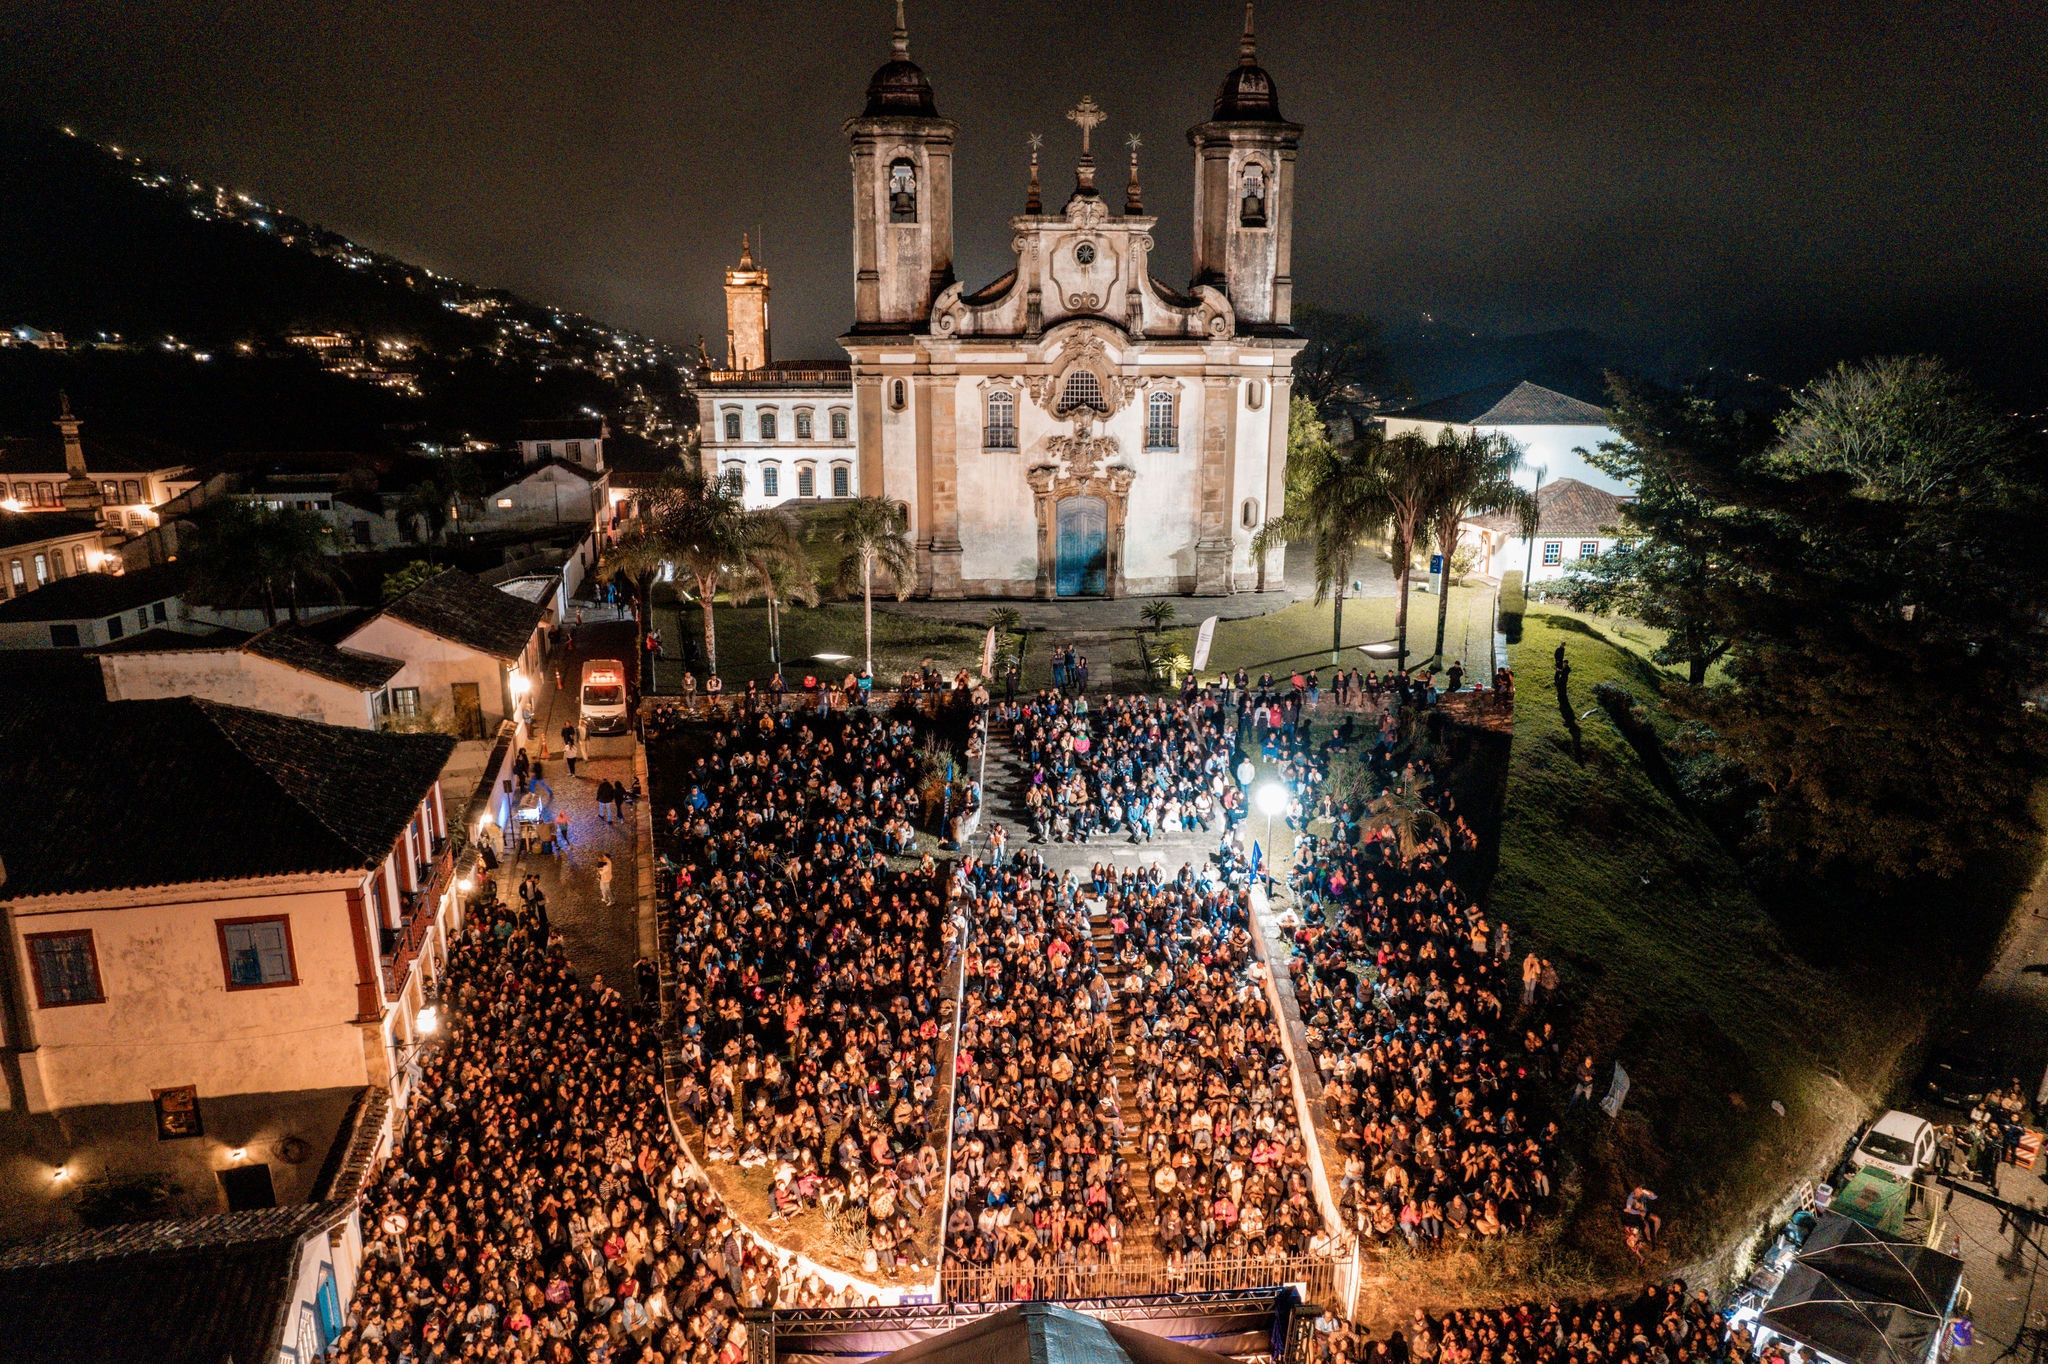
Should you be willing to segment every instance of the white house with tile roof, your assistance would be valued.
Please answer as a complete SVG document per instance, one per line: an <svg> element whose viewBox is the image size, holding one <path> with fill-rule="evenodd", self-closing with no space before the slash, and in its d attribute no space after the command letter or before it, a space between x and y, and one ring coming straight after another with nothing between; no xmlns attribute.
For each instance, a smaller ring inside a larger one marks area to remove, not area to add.
<svg viewBox="0 0 2048 1364"><path fill-rule="evenodd" d="M1543 469L1543 482L1570 480L1617 495L1632 494L1632 488L1595 467L1579 452L1619 438L1600 407L1526 381L1505 381L1423 403L1387 415L1384 420L1388 436L1414 431L1434 441L1442 431L1499 433L1513 438L1523 451L1524 465L1518 479L1526 488L1535 486L1537 469Z"/></svg>

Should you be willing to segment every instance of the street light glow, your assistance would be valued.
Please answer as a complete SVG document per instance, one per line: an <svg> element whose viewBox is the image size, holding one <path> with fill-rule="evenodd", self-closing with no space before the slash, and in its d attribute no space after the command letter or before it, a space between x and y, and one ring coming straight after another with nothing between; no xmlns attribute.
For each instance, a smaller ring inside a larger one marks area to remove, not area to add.
<svg viewBox="0 0 2048 1364"><path fill-rule="evenodd" d="M1255 795L1260 811L1270 819L1276 817L1286 809L1288 798L1286 791L1278 782L1269 782L1259 788Z"/></svg>

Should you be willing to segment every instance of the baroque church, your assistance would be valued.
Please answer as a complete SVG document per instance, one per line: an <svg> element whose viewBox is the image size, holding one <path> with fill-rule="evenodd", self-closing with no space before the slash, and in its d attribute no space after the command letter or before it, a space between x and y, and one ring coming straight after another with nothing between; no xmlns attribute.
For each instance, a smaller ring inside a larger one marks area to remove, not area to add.
<svg viewBox="0 0 2048 1364"><path fill-rule="evenodd" d="M1249 8L1237 63L1224 79L1209 118L1189 131L1195 181L1192 282L1181 291L1151 274L1154 218L1144 212L1134 141L1126 186L1099 186L1093 135L1106 116L1088 97L1067 113L1081 137L1073 190L1050 209L1039 191L1036 138L1024 211L1010 220L1016 268L972 292L953 277L953 164L957 125L940 115L931 81L911 60L900 0L890 59L873 74L862 113L848 121L854 207L855 322L840 341L850 357L858 489L902 504L917 553L917 594L937 598L1222 594L1257 589L1280 575L1280 553L1252 554L1255 529L1282 510L1292 360L1303 344L1290 325L1292 208L1300 126L1283 119L1273 79L1258 65Z"/></svg>

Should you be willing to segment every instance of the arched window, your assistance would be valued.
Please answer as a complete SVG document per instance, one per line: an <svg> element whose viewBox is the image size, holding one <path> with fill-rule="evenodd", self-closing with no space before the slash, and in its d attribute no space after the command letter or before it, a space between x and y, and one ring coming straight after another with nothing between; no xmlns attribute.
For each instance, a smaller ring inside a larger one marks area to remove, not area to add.
<svg viewBox="0 0 2048 1364"><path fill-rule="evenodd" d="M840 441L847 439L849 427L847 413L842 410L836 410L830 413L830 428L831 440Z"/></svg>
<svg viewBox="0 0 2048 1364"><path fill-rule="evenodd" d="M851 496L850 477L850 466L843 464L834 464L831 470L831 478L832 496L836 498L846 498Z"/></svg>
<svg viewBox="0 0 2048 1364"><path fill-rule="evenodd" d="M1254 499L1247 499L1243 504L1241 512L1241 523L1245 529L1254 529L1259 525L1258 502Z"/></svg>
<svg viewBox="0 0 2048 1364"><path fill-rule="evenodd" d="M815 496L815 473L814 466L808 464L798 465L797 478L797 497L810 498Z"/></svg>
<svg viewBox="0 0 2048 1364"><path fill-rule="evenodd" d="M1106 415L1108 410L1099 378L1092 370L1076 369L1067 376L1057 408L1057 413L1062 416L1079 409L1087 409Z"/></svg>
<svg viewBox="0 0 2048 1364"><path fill-rule="evenodd" d="M725 493L733 497L740 497L744 495L745 487L745 467L739 464L731 464L724 468L722 482Z"/></svg>
<svg viewBox="0 0 2048 1364"><path fill-rule="evenodd" d="M890 166L888 183L889 217L892 223L915 223L917 219L917 186L915 165L907 158L897 158Z"/></svg>
<svg viewBox="0 0 2048 1364"><path fill-rule="evenodd" d="M777 414L772 410L764 410L759 413L758 419L760 435L760 439L764 441L772 441L778 439L778 431Z"/></svg>
<svg viewBox="0 0 2048 1364"><path fill-rule="evenodd" d="M813 419L812 413L807 409L797 411L795 418L795 432L797 440L811 440L814 434Z"/></svg>
<svg viewBox="0 0 2048 1364"><path fill-rule="evenodd" d="M742 438L742 421L741 416L738 412L730 411L724 414L723 419L724 439L728 442L739 442Z"/></svg>
<svg viewBox="0 0 2048 1364"><path fill-rule="evenodd" d="M771 498L779 497L779 466L772 464L764 464L761 471L762 485L762 493L764 497Z"/></svg>
<svg viewBox="0 0 2048 1364"><path fill-rule="evenodd" d="M905 380L897 379L890 383L890 405L893 410L902 411L907 405L907 384Z"/></svg>
<svg viewBox="0 0 2048 1364"><path fill-rule="evenodd" d="M1242 176L1242 193L1240 209L1241 225L1248 227L1264 227L1267 223L1267 174L1264 166L1256 161L1245 164Z"/></svg>
<svg viewBox="0 0 2048 1364"><path fill-rule="evenodd" d="M1166 392L1154 392L1147 400L1146 446L1150 449L1171 450L1178 448L1178 428L1175 396Z"/></svg>
<svg viewBox="0 0 2048 1364"><path fill-rule="evenodd" d="M987 449L1016 449L1015 396L1007 391L994 391L987 396L986 403L984 444Z"/></svg>
<svg viewBox="0 0 2048 1364"><path fill-rule="evenodd" d="M1247 406L1252 410L1259 410L1263 404L1263 384L1255 379L1247 382L1245 391Z"/></svg>
<svg viewBox="0 0 2048 1364"><path fill-rule="evenodd" d="M102 493L104 501L109 504L114 504L120 501L118 483L113 480L107 480L102 483Z"/></svg>
<svg viewBox="0 0 2048 1364"><path fill-rule="evenodd" d="M125 502L132 504L138 504L142 501L141 486L139 480L123 480L122 488Z"/></svg>

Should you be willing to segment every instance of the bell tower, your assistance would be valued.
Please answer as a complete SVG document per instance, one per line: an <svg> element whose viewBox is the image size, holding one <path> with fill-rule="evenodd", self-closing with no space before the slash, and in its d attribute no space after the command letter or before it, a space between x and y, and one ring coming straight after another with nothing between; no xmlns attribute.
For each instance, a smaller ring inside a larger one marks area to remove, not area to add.
<svg viewBox="0 0 2048 1364"><path fill-rule="evenodd" d="M856 300L855 332L915 332L925 330L934 298L953 281L952 162L956 124L938 116L930 82L910 59L902 0L898 0L890 57L871 78L863 113L842 125L851 142Z"/></svg>
<svg viewBox="0 0 2048 1364"><path fill-rule="evenodd" d="M1194 282L1223 290L1233 305L1241 332L1285 331L1291 323L1291 260L1295 167L1302 127L1281 117L1274 80L1257 63L1252 7L1248 4L1238 64L1226 77L1215 100L1211 120L1192 128L1187 136L1195 152L1193 244Z"/></svg>
<svg viewBox="0 0 2048 1364"><path fill-rule="evenodd" d="M772 361L768 310L770 290L768 271L753 260L749 236L743 234L742 255L738 265L725 271L725 289L728 325L726 369L736 371L750 371L764 368Z"/></svg>

